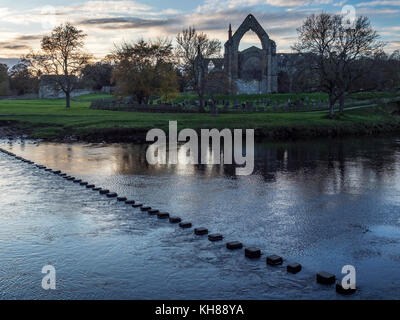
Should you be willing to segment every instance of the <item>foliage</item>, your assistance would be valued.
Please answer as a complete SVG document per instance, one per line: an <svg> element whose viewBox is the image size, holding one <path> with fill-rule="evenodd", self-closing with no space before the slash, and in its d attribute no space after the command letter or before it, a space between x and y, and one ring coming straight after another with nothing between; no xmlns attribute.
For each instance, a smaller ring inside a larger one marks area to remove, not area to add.
<svg viewBox="0 0 400 320"><path fill-rule="evenodd" d="M174 59L171 41L159 39L154 42L147 42L142 39L133 44L123 43L114 50L112 57L114 64L113 80L116 84L116 94L128 96L132 95L137 99L139 103L148 102L150 96L155 95L161 96L165 102L177 96L178 92L177 74L174 65Z"/></svg>
<svg viewBox="0 0 400 320"><path fill-rule="evenodd" d="M9 83L8 72L8 68L6 64L0 64L0 96L7 96L9 93Z"/></svg>
<svg viewBox="0 0 400 320"><path fill-rule="evenodd" d="M206 76L205 91L205 93L209 95L224 94L229 94L231 87L231 86L228 75L225 72L216 70L218 71L213 71L209 72Z"/></svg>
<svg viewBox="0 0 400 320"><path fill-rule="evenodd" d="M22 95L32 93L37 93L38 91L39 81L37 76L30 71L26 63L20 62L12 67L9 71L10 84L10 88L14 93L18 95Z"/></svg>
<svg viewBox="0 0 400 320"><path fill-rule="evenodd" d="M111 81L113 68L111 64L106 62L96 62L98 63L90 64L86 65L82 70L82 81L85 85L90 87L95 90L99 90L103 87L111 85Z"/></svg>

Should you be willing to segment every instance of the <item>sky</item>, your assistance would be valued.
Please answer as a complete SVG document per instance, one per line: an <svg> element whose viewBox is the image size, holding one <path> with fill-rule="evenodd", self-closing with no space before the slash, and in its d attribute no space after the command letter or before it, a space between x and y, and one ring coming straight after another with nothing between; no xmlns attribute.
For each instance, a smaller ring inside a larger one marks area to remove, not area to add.
<svg viewBox="0 0 400 320"><path fill-rule="evenodd" d="M237 29L249 13L253 14L276 44L278 52L291 52L291 47L297 39L297 29L309 14L322 12L341 13L344 6L353 6L356 17L361 15L369 17L373 26L381 36L381 40L387 42L386 51L391 52L400 48L400 0L369 1L361 0L239 0L204 0L200 1L190 0L111 0L107 1L93 0L13 0L0 0L0 62L12 64L22 55L40 48L40 40L44 35L49 34L54 26L67 22L75 24L87 34L86 49L99 59L111 52L116 44L126 41L134 41L141 38L152 39L159 37L167 37L173 40L178 32L187 27L194 26L197 30L207 33L210 38L219 39L223 44L228 40L228 24L232 23L233 33ZM240 49L244 49L254 45L260 47L260 43L256 35L250 31L242 39Z"/></svg>

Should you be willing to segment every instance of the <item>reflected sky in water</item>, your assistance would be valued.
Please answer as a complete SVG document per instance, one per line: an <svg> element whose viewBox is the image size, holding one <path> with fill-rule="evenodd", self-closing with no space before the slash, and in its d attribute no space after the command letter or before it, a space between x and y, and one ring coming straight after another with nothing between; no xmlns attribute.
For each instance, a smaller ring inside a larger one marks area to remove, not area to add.
<svg viewBox="0 0 400 320"><path fill-rule="evenodd" d="M70 275L58 297L81 298L90 297L133 298L283 298L338 298L332 288L321 288L314 283L314 273L322 269L339 275L343 265L352 263L356 266L360 291L353 298L399 298L400 276L396 274L400 261L400 183L400 140L396 137L366 138L279 143L256 143L255 172L250 176L236 176L234 165L147 165L145 145L101 144L5 143L1 146L31 160L65 172L190 221L195 225L209 228L211 232L222 232L227 240L239 240L248 245L258 246L266 253L282 254L287 261L301 262L305 269L301 276L290 277L283 271L270 271L263 260L256 263L246 261L242 256L228 252L220 245L211 244L175 227L148 217L139 212L39 170L1 156L0 191L10 195L1 199L0 240L9 255L0 254L0 258L6 261L1 288L13 285L12 293L3 291L3 297L21 297L20 289L7 275L13 263L19 267L14 272L15 279L23 280L34 288L30 278L22 275L33 264L53 259L61 262L65 272L77 268L91 285L78 289L79 277ZM117 281L109 292L96 282ZM167 278L151 273L148 267L159 271L168 269ZM38 298L47 297L36 288L26 294ZM79 256L84 257L84 262L73 266ZM162 294L156 290L157 284L166 290ZM12 241L14 235L22 243ZM139 291L137 281L143 285Z"/></svg>

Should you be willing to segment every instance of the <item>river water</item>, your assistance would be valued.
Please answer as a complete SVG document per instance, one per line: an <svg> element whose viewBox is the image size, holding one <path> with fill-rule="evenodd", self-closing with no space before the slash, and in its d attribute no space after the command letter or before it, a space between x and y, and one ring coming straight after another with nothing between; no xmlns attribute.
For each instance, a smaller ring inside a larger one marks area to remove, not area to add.
<svg viewBox="0 0 400 320"><path fill-rule="evenodd" d="M194 236L193 230L185 230L92 191L0 153L0 298L5 299L345 299L400 299L400 137L367 138L279 143L256 143L255 172L250 176L236 176L233 166L148 165L145 158L146 146L125 144L74 144L22 142L0 142L1 147L33 161L67 173L192 222L195 227L206 227L212 232L223 233L224 242L212 243L205 237ZM333 286L316 285L314 273L324 270L335 274L340 280L343 265L354 265L357 272L357 293L348 297L338 296ZM283 266L275 268L265 265L266 254L280 254L287 262L300 262L304 270L296 275L288 274ZM225 241L238 240L246 245L262 248L263 256L259 261L246 259L242 251L227 251ZM56 270L57 290L42 290L42 269L44 265L53 265Z"/></svg>

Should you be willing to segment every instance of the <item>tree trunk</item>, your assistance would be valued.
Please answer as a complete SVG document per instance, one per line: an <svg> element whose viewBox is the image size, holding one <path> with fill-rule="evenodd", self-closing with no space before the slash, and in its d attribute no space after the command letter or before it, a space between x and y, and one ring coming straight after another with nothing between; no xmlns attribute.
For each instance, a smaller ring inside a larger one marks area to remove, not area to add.
<svg viewBox="0 0 400 320"><path fill-rule="evenodd" d="M71 101L70 93L68 90L66 93L66 108L69 109L70 109L70 99Z"/></svg>
<svg viewBox="0 0 400 320"><path fill-rule="evenodd" d="M329 97L329 114L330 118L333 118L334 116L334 111L335 99L333 97Z"/></svg>
<svg viewBox="0 0 400 320"><path fill-rule="evenodd" d="M204 98L203 94L199 94L199 113L203 113L205 112L204 105Z"/></svg>
<svg viewBox="0 0 400 320"><path fill-rule="evenodd" d="M340 98L339 101L339 112L342 116L344 113L344 109L345 97L344 93L343 93Z"/></svg>

